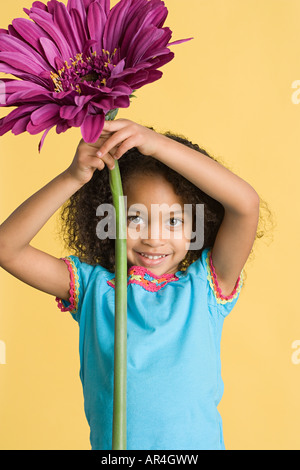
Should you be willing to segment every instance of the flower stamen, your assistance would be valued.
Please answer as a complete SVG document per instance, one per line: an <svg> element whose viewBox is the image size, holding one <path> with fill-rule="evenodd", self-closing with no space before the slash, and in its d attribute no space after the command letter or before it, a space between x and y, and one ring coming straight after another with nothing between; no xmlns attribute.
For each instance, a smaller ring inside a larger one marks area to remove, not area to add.
<svg viewBox="0 0 300 470"><path fill-rule="evenodd" d="M81 92L80 83L88 82L90 86L98 88L107 85L107 80L110 78L111 72L116 65L117 56L116 58L117 48L111 53L103 49L102 51L102 55L97 55L97 51L93 51L90 55L83 55L83 53L78 53L74 58L64 61L64 66L56 72L50 71L50 77L54 85L54 91L57 93L73 90L80 94Z"/></svg>

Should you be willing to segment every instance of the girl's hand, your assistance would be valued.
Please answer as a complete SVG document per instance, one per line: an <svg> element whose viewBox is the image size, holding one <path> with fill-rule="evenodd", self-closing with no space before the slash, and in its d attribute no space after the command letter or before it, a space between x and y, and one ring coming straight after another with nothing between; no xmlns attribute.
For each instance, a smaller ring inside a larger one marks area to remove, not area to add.
<svg viewBox="0 0 300 470"><path fill-rule="evenodd" d="M106 164L110 170L114 169L115 164L115 160L120 158L131 148L136 147L144 155L149 155L154 156L158 146L158 141L161 135L147 128L132 121L124 119L119 119L115 121L106 121L100 138L94 143L87 143L82 139L79 144L73 161L69 168L65 171L69 174L78 182L83 185L90 181L96 169L103 170Z"/></svg>
<svg viewBox="0 0 300 470"><path fill-rule="evenodd" d="M98 156L97 152L100 146L104 144L107 139L108 139L109 135L108 134L105 136L101 136L96 143L86 143L82 138L79 144L74 158L69 168L67 168L66 173L70 175L77 181L82 185L88 183L91 179L96 169L100 171L105 169L105 162L110 170L114 169L115 163L112 155L107 154L105 161ZM117 151L114 148L113 151Z"/></svg>
<svg viewBox="0 0 300 470"><path fill-rule="evenodd" d="M117 119L119 120L105 122L101 137L103 139L97 153L100 158L109 166L114 164L114 160L118 160L120 158L129 150L135 147L144 155L149 155L154 157L159 145L158 142L162 136L154 131L127 119Z"/></svg>

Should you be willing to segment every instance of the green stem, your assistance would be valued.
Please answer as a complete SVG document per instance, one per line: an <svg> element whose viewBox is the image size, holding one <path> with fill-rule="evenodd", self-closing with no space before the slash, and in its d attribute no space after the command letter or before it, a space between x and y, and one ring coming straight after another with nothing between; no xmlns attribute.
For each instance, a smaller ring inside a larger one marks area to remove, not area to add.
<svg viewBox="0 0 300 470"><path fill-rule="evenodd" d="M118 161L115 161L115 168L109 172L110 178L110 184L116 215L115 269L115 323L114 356L114 386L112 450L126 450L127 442L127 342L127 247L126 232L127 228L125 208L122 185Z"/></svg>

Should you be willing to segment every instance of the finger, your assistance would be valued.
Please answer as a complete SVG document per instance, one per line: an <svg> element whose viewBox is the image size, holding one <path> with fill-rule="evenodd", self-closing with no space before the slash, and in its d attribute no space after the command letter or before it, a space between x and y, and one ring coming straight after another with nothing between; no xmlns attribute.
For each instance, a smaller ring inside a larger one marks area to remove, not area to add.
<svg viewBox="0 0 300 470"><path fill-rule="evenodd" d="M131 132L128 128L119 131L111 135L112 136L103 143L101 145L97 153L98 156L105 155L105 154L110 152L114 149L122 144L125 140L131 136Z"/></svg>
<svg viewBox="0 0 300 470"><path fill-rule="evenodd" d="M104 169L105 167L105 162L94 154L89 154L85 160L83 164L84 168L87 169L97 169L100 171Z"/></svg>
<svg viewBox="0 0 300 470"><path fill-rule="evenodd" d="M127 126L131 123L131 121L124 119L116 119L118 120L109 121L105 121L104 126L102 132L102 134L108 134L106 133L116 132L122 129Z"/></svg>
<svg viewBox="0 0 300 470"><path fill-rule="evenodd" d="M129 138L124 142L122 143L116 151L114 155L114 159L117 160L121 158L125 153L137 145L136 144L135 136L133 136Z"/></svg>
<svg viewBox="0 0 300 470"><path fill-rule="evenodd" d="M89 147L93 149L97 149L97 151L102 144L103 146L103 142L104 144L110 136L112 134L108 133L105 135L101 135L99 139L96 142L92 143L85 144Z"/></svg>
<svg viewBox="0 0 300 470"><path fill-rule="evenodd" d="M98 155L95 157L99 158L97 159L105 163L110 170L111 170L115 168L115 162L113 157L108 153L104 155L103 154L100 158Z"/></svg>

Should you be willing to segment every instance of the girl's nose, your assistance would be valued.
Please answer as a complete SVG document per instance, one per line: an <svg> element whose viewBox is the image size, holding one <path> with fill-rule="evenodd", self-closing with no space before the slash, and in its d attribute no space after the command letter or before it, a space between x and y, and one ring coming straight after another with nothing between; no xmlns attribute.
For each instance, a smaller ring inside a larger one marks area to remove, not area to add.
<svg viewBox="0 0 300 470"><path fill-rule="evenodd" d="M149 245L154 246L152 247L159 246L165 244L165 234L163 228L160 224L149 224L148 227L143 230L142 237L143 240Z"/></svg>
<svg viewBox="0 0 300 470"><path fill-rule="evenodd" d="M144 239L143 241L142 239L143 245L153 248L157 248L161 247L165 245L165 242L162 240L147 239L147 240Z"/></svg>

